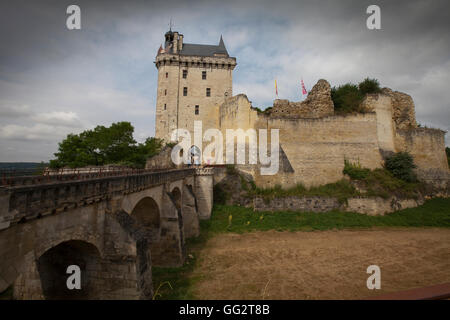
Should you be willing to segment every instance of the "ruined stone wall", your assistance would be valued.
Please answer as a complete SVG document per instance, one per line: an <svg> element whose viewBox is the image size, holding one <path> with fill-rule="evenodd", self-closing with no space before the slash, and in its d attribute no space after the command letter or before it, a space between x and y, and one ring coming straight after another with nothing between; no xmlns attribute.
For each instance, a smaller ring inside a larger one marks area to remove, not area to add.
<svg viewBox="0 0 450 320"><path fill-rule="evenodd" d="M304 197L291 196L278 198L267 201L259 197L253 198L253 207L255 211L287 211L314 212L318 213L323 212L327 212L333 210L337 210L360 213L370 215L383 215L403 209L416 207L424 203L424 199L400 199L393 197L385 199L378 197L361 197L349 198L346 203L340 203L337 198L331 197L322 197L316 196Z"/></svg>
<svg viewBox="0 0 450 320"><path fill-rule="evenodd" d="M251 104L246 95L240 94L228 99L220 106L219 113L219 121L218 123L225 138L226 133L226 129L241 129L245 130L250 129L257 129L256 123L258 120L258 115L257 111L251 108Z"/></svg>
<svg viewBox="0 0 450 320"><path fill-rule="evenodd" d="M279 184L285 187L301 183L307 186L325 184L338 181L343 177L344 159L354 162L359 162L363 167L372 168L380 167L382 162L378 144L376 115L371 113L346 116L336 116L319 119L269 119L268 124L268 129L280 129L280 143L292 169L293 173L282 173L272 176L257 176L256 183L267 186Z"/></svg>
<svg viewBox="0 0 450 320"><path fill-rule="evenodd" d="M414 162L419 169L438 169L448 173L449 168L445 151L445 132L439 129L421 128L415 128L413 129L401 129L396 131L395 142L396 151L405 151L410 153L414 157Z"/></svg>
<svg viewBox="0 0 450 320"><path fill-rule="evenodd" d="M314 86L304 101L300 102L291 102L287 100L278 99L274 101L273 108L270 110L269 114L275 117L294 118L319 118L332 115L334 114L334 105L331 96L331 88L329 83L325 80L321 79Z"/></svg>
<svg viewBox="0 0 450 320"><path fill-rule="evenodd" d="M152 157L147 159L145 167L145 169L173 169L176 167L171 158L171 154L172 150L173 149L168 146L166 146L156 155Z"/></svg>
<svg viewBox="0 0 450 320"><path fill-rule="evenodd" d="M365 97L363 104L366 113L362 113L343 116L334 116L329 84L324 80L320 80L313 89L306 100L301 103L293 103L286 100L276 100L273 109L262 113L258 112L253 108L245 95L238 95L227 100L219 109L219 124L225 140L227 129L241 129L245 131L249 129L280 129L280 171L275 176L259 176L259 166L251 165L239 166L240 170L253 175L258 186L273 186L277 184L286 187L301 183L307 186L320 185L337 181L343 177L344 159L354 162L359 162L361 166L373 169L381 167L383 163L382 155L385 151L392 152L407 151L411 153L419 169L430 169L434 168L448 172L448 167L445 154L444 131L417 128L413 101L409 95L384 88L380 94L370 94ZM224 144L224 156L227 148Z"/></svg>
<svg viewBox="0 0 450 320"><path fill-rule="evenodd" d="M438 129L422 128L418 128L415 117L414 104L412 99L409 95L386 88L384 88L381 94L371 94L366 96L363 102L364 108L369 111L375 111L377 116L377 124L379 147L384 151L400 152L402 151L410 153L413 157L418 169L420 177L424 180L440 180L436 174L436 170L444 171L444 177L448 171L448 165L445 150L445 132Z"/></svg>
<svg viewBox="0 0 450 320"><path fill-rule="evenodd" d="M395 152L395 146L394 139L396 130L395 123L393 119L392 98L389 96L381 94L370 94L365 97L362 103L362 107L367 111L376 113L377 123L377 133L379 146L381 150Z"/></svg>
<svg viewBox="0 0 450 320"><path fill-rule="evenodd" d="M268 201L256 196L253 200L253 206L255 211L290 211L313 212L327 212L332 210L339 209L341 205L336 198L328 197L301 197L292 196L288 197L276 198Z"/></svg>
<svg viewBox="0 0 450 320"><path fill-rule="evenodd" d="M226 129L264 129L279 129L280 149L280 170L276 175L268 176L260 175L258 166L239 167L242 171L250 173L254 176L256 184L260 186L272 186L278 184L284 187L292 186L300 182L307 186L324 184L339 181L343 176L344 159L360 163L363 167L376 168L381 166L382 160L379 150L377 130L377 117L375 113L360 114L345 116L333 116L312 119L279 117L256 112L245 95L239 95L229 100L220 107L220 121L221 129L225 138Z"/></svg>
<svg viewBox="0 0 450 320"><path fill-rule="evenodd" d="M415 108L414 103L410 95L400 92L392 90L388 88L383 88L381 93L392 98L392 110L394 122L397 129L401 129L416 128L417 126L415 114Z"/></svg>

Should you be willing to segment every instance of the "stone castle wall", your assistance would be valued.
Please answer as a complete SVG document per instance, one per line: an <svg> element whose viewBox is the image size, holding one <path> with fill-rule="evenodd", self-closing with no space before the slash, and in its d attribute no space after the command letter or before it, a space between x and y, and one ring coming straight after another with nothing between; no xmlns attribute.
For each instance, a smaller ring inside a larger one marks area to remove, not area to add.
<svg viewBox="0 0 450 320"><path fill-rule="evenodd" d="M419 170L434 168L448 174L448 167L445 152L444 132L440 130L417 128L413 101L409 95L385 88L380 94L367 95L363 102L366 113L351 114L344 116L335 116L331 99L329 83L321 79L304 102L294 103L282 100L275 100L273 109L262 113L255 110L245 95L241 94L226 100L219 108L219 124L225 140L227 129L270 129L279 129L281 153L280 160L280 171L275 176L259 175L259 166L241 166L242 171L252 173L258 186L272 186L276 184L286 187L301 183L307 186L318 185L335 182L343 178L344 159L362 164L361 166L373 169L382 167L384 151L392 152L407 151L411 153Z"/></svg>
<svg viewBox="0 0 450 320"><path fill-rule="evenodd" d="M280 144L294 172L282 172L273 176L264 176L260 175L256 177L256 183L267 186L276 184L280 180L278 176L282 176L280 184L285 187L292 186L298 183L302 183L306 186L326 184L340 180L343 176L344 160L346 159L352 162L359 162L363 167L376 168L381 166L382 160L378 145L376 114L371 113L346 116L334 116L318 119L268 119L268 129L279 129L280 139Z"/></svg>
<svg viewBox="0 0 450 320"><path fill-rule="evenodd" d="M346 203L340 203L337 198L329 197L319 197L317 196L303 197L290 196L288 197L277 198L267 201L259 197L253 198L253 206L255 211L290 211L313 212L319 213L334 210L338 210L361 213L369 215L383 215L403 209L416 207L423 204L424 199L400 199L393 197L385 199L378 197L361 197L349 198Z"/></svg>
<svg viewBox="0 0 450 320"><path fill-rule="evenodd" d="M448 173L448 164L445 149L445 132L439 129L421 128L416 128L412 129L401 129L396 131L395 141L396 151L408 151L413 157L415 163L419 169L438 169Z"/></svg>
<svg viewBox="0 0 450 320"><path fill-rule="evenodd" d="M343 177L342 170L344 166L344 159L361 163L364 167L375 168L381 166L382 159L379 151L377 131L377 118L375 113L360 114L345 116L330 116L322 118L298 118L276 117L273 113L269 115L260 113L251 108L250 103L245 95L238 95L226 101L220 108L220 116L219 121L224 138L228 129L241 129L245 131L249 129L279 129L280 144L286 157L287 163L278 174L271 176L261 176L257 166L253 166L253 170L247 167L243 170L252 173L258 185L267 186L279 184L285 187L301 183L308 185L319 185L337 181ZM290 167L294 170L283 170Z"/></svg>
<svg viewBox="0 0 450 320"><path fill-rule="evenodd" d="M280 149L280 170L275 176L260 175L260 165L248 165L248 148L246 152L246 165L239 165L240 170L251 174L258 186L272 186L276 184L286 187L301 183L306 186L319 185L335 182L343 178L344 159L372 169L382 167L385 155L394 152L406 151L411 153L419 170L426 173L428 169L439 170L448 175L448 166L445 153L445 132L440 130L417 128L413 100L409 95L386 88L379 94L368 94L361 103L366 113L361 113L338 116L334 114L334 107L331 97L331 88L327 80L319 80L303 102L291 102L287 100L275 100L272 108L264 112L260 112L253 108L246 95L242 94L224 98L224 101L207 108L207 112L197 119L203 121L203 133L209 128L220 128L223 140L223 160L226 164L226 142L228 129L242 129L241 135L246 135L253 130L258 134L258 129L279 129ZM197 118L181 113L187 125ZM210 143L203 142L203 148ZM235 164L237 159L235 151Z"/></svg>

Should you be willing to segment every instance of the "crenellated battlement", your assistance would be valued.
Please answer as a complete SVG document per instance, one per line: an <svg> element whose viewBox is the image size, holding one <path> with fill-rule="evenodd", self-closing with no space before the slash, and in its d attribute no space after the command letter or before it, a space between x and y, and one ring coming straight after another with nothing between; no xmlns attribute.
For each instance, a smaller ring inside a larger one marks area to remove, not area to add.
<svg viewBox="0 0 450 320"><path fill-rule="evenodd" d="M232 70L237 66L236 58L232 57L213 57L191 56L183 56L174 54L164 53L162 54L158 54L154 62L157 68L164 66L178 66L187 67L217 69L223 69Z"/></svg>

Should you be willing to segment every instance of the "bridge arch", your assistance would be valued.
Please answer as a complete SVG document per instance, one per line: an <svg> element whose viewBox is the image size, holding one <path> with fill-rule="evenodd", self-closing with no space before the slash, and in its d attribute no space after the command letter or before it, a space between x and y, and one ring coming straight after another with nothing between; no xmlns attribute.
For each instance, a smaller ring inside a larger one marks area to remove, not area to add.
<svg viewBox="0 0 450 320"><path fill-rule="evenodd" d="M99 274L102 269L100 252L96 246L92 243L80 240L71 240L62 242L46 251L37 259L37 268L41 282L42 292L45 299L53 300L54 299L99 299L101 296L100 288L104 287L99 282ZM70 275L66 273L67 269L69 265L75 265L79 267L81 272L81 289L68 290L66 281Z"/></svg>
<svg viewBox="0 0 450 320"><path fill-rule="evenodd" d="M143 227L147 230L151 232L153 237L158 237L161 226L161 215L159 207L156 201L151 197L147 196L139 200L131 212L131 216Z"/></svg>

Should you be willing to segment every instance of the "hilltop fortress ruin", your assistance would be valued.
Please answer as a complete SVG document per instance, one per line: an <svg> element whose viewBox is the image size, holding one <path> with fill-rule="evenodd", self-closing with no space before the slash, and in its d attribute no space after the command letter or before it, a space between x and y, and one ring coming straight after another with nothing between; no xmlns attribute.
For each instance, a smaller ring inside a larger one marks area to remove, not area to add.
<svg viewBox="0 0 450 320"><path fill-rule="evenodd" d="M155 62L158 72L158 85L156 111L156 137L169 141L172 130L183 127L193 133L195 120L203 121L203 129L216 128L225 134L225 129L279 129L280 153L280 169L276 175L260 175L256 165L241 165L240 169L252 175L257 186L265 187L277 184L287 188L299 183L309 186L335 182L343 178L344 159L371 169L382 167L385 156L394 152L407 151L412 155L420 178L445 186L449 180L449 169L445 152L445 130L417 127L414 103L410 95L385 88L378 94L368 94L362 102L364 113L341 115L335 113L330 84L325 80L318 80L304 101L299 102L277 99L268 110L261 112L255 108L244 94L232 95L232 72L236 65L236 58L229 56L221 36L219 45L203 45L183 43L183 35L170 31L165 34L165 45L159 49ZM149 164L158 166L162 163L160 159Z"/></svg>

